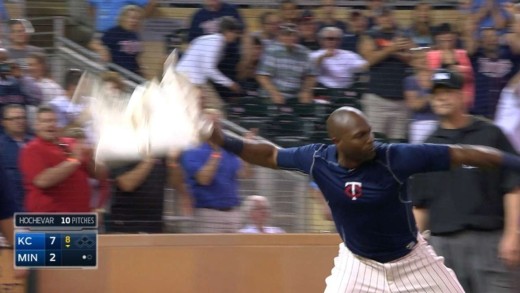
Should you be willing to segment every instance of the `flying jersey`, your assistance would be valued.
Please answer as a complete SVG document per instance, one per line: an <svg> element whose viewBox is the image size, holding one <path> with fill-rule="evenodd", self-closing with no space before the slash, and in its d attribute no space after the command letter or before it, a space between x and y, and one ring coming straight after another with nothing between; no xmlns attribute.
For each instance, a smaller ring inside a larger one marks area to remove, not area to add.
<svg viewBox="0 0 520 293"><path fill-rule="evenodd" d="M375 142L376 155L374 159L366 162L353 170L338 165L337 150L336 145L315 144L279 150L276 163L280 169L296 170L310 175L319 187L330 207L337 230L346 246L355 254L384 263L395 260L408 254L417 243L417 227L413 216L411 202L407 195L406 181L411 175L419 173L450 170L449 146L428 144L419 145L401 144L386 144Z"/></svg>

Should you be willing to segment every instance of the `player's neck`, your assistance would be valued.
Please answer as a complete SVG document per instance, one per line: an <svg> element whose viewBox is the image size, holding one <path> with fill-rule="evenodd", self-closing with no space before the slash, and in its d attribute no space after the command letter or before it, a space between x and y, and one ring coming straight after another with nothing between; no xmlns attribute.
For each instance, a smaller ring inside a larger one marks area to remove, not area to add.
<svg viewBox="0 0 520 293"><path fill-rule="evenodd" d="M463 128L467 126L471 123L471 116L466 114L459 114L449 117L444 117L440 119L440 124L441 128L446 129L458 129Z"/></svg>
<svg viewBox="0 0 520 293"><path fill-rule="evenodd" d="M341 155L341 154L338 153L338 163L341 167L349 169L354 169L359 167L363 162L361 161L351 159Z"/></svg>

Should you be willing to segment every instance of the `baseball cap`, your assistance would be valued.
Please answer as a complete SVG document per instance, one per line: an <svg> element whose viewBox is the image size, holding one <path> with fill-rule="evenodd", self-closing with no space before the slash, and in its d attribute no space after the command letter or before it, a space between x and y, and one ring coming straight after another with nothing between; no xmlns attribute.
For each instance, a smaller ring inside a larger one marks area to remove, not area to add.
<svg viewBox="0 0 520 293"><path fill-rule="evenodd" d="M439 69L434 72L432 77L433 89L434 90L437 88L441 87L453 89L462 89L463 85L463 79L461 75L451 70L445 69Z"/></svg>

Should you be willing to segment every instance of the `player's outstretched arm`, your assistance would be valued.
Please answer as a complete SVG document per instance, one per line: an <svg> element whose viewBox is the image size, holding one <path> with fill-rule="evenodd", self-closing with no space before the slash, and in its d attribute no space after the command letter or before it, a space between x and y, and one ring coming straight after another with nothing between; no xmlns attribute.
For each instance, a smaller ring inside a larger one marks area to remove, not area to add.
<svg viewBox="0 0 520 293"><path fill-rule="evenodd" d="M213 132L210 140L224 149L239 156L243 160L251 164L265 167L275 169L277 168L277 158L278 150L276 146L267 142L258 141L234 137L224 134L220 126L220 122L215 122Z"/></svg>
<svg viewBox="0 0 520 293"><path fill-rule="evenodd" d="M506 153L491 147L468 145L451 145L450 148L451 161L452 165L457 166L466 165L485 168L494 168L503 167L520 172L520 157L514 154Z"/></svg>

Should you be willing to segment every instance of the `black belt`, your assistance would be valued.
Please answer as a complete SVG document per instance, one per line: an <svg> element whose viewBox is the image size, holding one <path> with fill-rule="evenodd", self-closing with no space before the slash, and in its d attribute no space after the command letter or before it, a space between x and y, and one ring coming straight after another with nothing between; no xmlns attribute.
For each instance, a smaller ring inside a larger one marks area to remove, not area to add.
<svg viewBox="0 0 520 293"><path fill-rule="evenodd" d="M220 211L224 212L228 212L233 210L235 208L233 207L220 208L208 207L201 207L204 209L208 209Z"/></svg>

